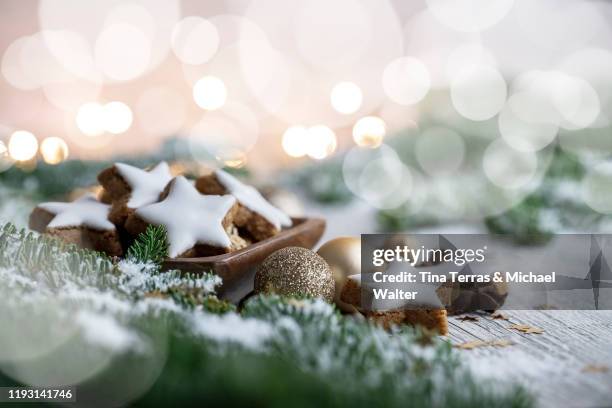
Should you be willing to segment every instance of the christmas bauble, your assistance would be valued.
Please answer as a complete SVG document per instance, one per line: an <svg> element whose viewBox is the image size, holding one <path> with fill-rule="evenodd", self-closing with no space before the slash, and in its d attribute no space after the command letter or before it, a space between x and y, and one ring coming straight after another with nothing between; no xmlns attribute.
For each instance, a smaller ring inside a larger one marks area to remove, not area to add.
<svg viewBox="0 0 612 408"><path fill-rule="evenodd" d="M360 238L354 237L341 237L332 240L324 244L317 252L330 266L335 282L335 302L343 311L350 312L354 312L354 306L341 301L340 297L344 286L349 276L361 273L361 242Z"/></svg>
<svg viewBox="0 0 612 408"><path fill-rule="evenodd" d="M286 296L301 296L319 297L329 302L333 301L335 292L334 281L330 268L324 259L311 250L299 247L287 247L270 254L259 267L255 276L254 289L255 293L274 293Z"/></svg>

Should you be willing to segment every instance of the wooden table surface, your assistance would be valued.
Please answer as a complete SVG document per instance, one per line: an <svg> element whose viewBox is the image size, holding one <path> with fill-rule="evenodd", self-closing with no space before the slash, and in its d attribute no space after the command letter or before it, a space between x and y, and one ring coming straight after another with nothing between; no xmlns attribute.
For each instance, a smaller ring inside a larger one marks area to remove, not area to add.
<svg viewBox="0 0 612 408"><path fill-rule="evenodd" d="M492 340L509 340L512 344L505 347L486 346L469 349L457 348L476 375L500 383L510 383L514 381L524 385L536 395L540 406L547 407L612 407L612 311L574 311L548 310L544 311L500 311L509 320L493 319L489 313L477 313L468 315L477 317L477 321L465 320L460 316L449 318L449 339L456 345L477 340L488 342ZM508 328L514 324L522 324L543 329L543 334L527 334Z"/></svg>

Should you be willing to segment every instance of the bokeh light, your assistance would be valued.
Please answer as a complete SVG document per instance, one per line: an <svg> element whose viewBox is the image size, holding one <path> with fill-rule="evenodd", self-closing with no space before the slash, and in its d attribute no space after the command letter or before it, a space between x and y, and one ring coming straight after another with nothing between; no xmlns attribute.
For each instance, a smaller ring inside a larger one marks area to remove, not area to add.
<svg viewBox="0 0 612 408"><path fill-rule="evenodd" d="M67 78L67 74L59 61L50 52L45 39L47 35L47 31L39 31L30 36L22 49L20 54L21 62L21 67L28 77L38 82L38 87L54 82L61 82Z"/></svg>
<svg viewBox="0 0 612 408"><path fill-rule="evenodd" d="M230 20L229 16L220 16L214 21L217 26L221 25L237 27L229 32L236 32L240 35L235 43L238 53L240 75L244 81L245 87L265 112L279 116L289 123L292 123L292 119L282 114L281 109L287 104L292 84L291 64L287 57L273 47L263 29L248 18L234 16ZM251 6L265 6L260 2L252 2ZM269 2L264 5L269 7Z"/></svg>
<svg viewBox="0 0 612 408"><path fill-rule="evenodd" d="M329 127L322 125L318 125L308 128L308 138L307 155L312 158L317 160L321 160L332 154L337 149L337 141L335 133Z"/></svg>
<svg viewBox="0 0 612 408"><path fill-rule="evenodd" d="M406 201L412 192L412 175L409 169L403 164L391 162L383 157L378 159L372 160L365 165L359 177L358 181L361 194L360 197L374 207L381 209L389 209L398 207ZM388 186L381 187L381 184L386 184L388 180L393 180L389 184L392 188ZM385 179L385 183L380 182Z"/></svg>
<svg viewBox="0 0 612 408"><path fill-rule="evenodd" d="M217 29L210 21L198 16L189 16L177 23L172 32L172 49L177 58L186 64L197 65L203 64L210 60L218 50L220 41Z"/></svg>
<svg viewBox="0 0 612 408"><path fill-rule="evenodd" d="M352 131L353 139L358 146L364 147L375 148L381 145L386 134L386 124L380 117L372 116L368 116L358 120L355 124Z"/></svg>
<svg viewBox="0 0 612 408"><path fill-rule="evenodd" d="M221 79L213 76L205 76L196 82L193 88L193 97L197 105L206 110L215 110L220 108L225 104L227 97L227 90L225 84Z"/></svg>
<svg viewBox="0 0 612 408"><path fill-rule="evenodd" d="M319 0L298 5L280 0L271 0L266 2L250 2L243 15L251 24L244 24L240 41L241 67L246 84L258 103L269 113L289 124L306 124L323 123L335 129L351 125L355 118L338 114L331 105L329 99L331 89L339 80L352 82L359 86L364 96L360 112L373 112L385 98L379 83L384 67L388 62L402 55L402 34L400 21L392 1L384 0L373 3L361 1L345 0L331 3ZM343 30L337 29L340 23Z"/></svg>
<svg viewBox="0 0 612 408"><path fill-rule="evenodd" d="M450 82L456 74L473 66L489 66L494 68L498 66L497 61L492 51L486 48L481 43L468 42L470 43L463 43L452 50L448 57L446 64L446 74Z"/></svg>
<svg viewBox="0 0 612 408"><path fill-rule="evenodd" d="M21 37L14 41L5 52L2 59L2 73L6 80L13 86L22 90L30 90L37 89L46 84L65 81L68 77L59 61L52 55L47 46L45 40L46 32L36 32L29 36Z"/></svg>
<svg viewBox="0 0 612 408"><path fill-rule="evenodd" d="M194 159L204 164L210 164L210 159L214 157L217 161L236 160L245 156L257 142L260 129L257 117L250 108L245 105L236 103L228 103L219 109L208 112L190 129L188 141L191 153Z"/></svg>
<svg viewBox="0 0 612 408"><path fill-rule="evenodd" d="M486 120L491 118L501 111L506 100L507 92L506 82L498 71L491 67L487 66L471 66L458 73L452 80L450 89L453 106L463 116L469 119L476 121Z"/></svg>
<svg viewBox="0 0 612 408"><path fill-rule="evenodd" d="M102 119L104 129L113 134L119 134L128 130L132 123L133 117L131 109L124 103L117 101L107 103L103 106L102 111L103 118Z"/></svg>
<svg viewBox="0 0 612 408"><path fill-rule="evenodd" d="M308 152L309 136L307 129L302 126L290 126L284 133L282 139L282 145L283 149L287 155L297 158L305 156Z"/></svg>
<svg viewBox="0 0 612 408"><path fill-rule="evenodd" d="M366 149L359 147L355 147L348 152L344 158L343 165L343 178L349 190L375 208L384 209L395 208L407 201L411 195L413 183L412 171L404 165L395 151L383 143L378 149Z"/></svg>
<svg viewBox="0 0 612 408"><path fill-rule="evenodd" d="M557 72L552 71L534 70L530 70L522 73L515 78L512 83L513 97L509 102L513 111L523 119L532 122L538 121L553 123L559 123L559 116L550 99L551 85Z"/></svg>
<svg viewBox="0 0 612 408"><path fill-rule="evenodd" d="M387 126L387 132L389 133L397 131L406 130L410 131L419 127L418 126L419 116L421 111L417 105L413 105L407 106L398 104L390 100L386 100L379 109L377 113L380 118L383 119Z"/></svg>
<svg viewBox="0 0 612 408"><path fill-rule="evenodd" d="M297 50L302 58L313 67L333 72L350 68L364 55L373 36L375 29L365 3L360 1L346 0L338 0L331 2L324 0L312 0L307 2L296 3L293 21ZM337 26L343 27L340 31Z"/></svg>
<svg viewBox="0 0 612 408"><path fill-rule="evenodd" d="M514 93L508 102L513 111L520 119L532 123L543 123L552 124L571 130L581 129L592 125L597 119L601 111L601 106L598 94L588 82L581 78L569 75L560 71L544 71L537 70L524 73L513 82Z"/></svg>
<svg viewBox="0 0 612 408"><path fill-rule="evenodd" d="M188 95L181 83L169 84L166 77L182 70L192 90L198 79L213 75L223 82L225 90L196 99L210 111L229 100L247 105L257 116L263 133L280 134L288 124L324 123L339 135L359 117L374 114L382 117L393 131L415 124L422 113L428 114L436 97L454 83L453 102L462 118L445 116L444 120L485 120L506 108L495 99L497 84L479 70L484 67L503 74L506 82L543 66L547 73L533 76L530 86L512 86L509 94L514 123L504 111L506 123L519 125L535 136L542 127L548 137L554 127L573 130L607 126L612 118L612 75L612 55L605 34L611 31L606 23L608 6L582 2L555 7L554 1L544 0L536 4L516 0L473 0L459 6L450 0L427 0L425 6L383 0L375 6L363 1L343 0L333 4L320 0L297 6L278 0L208 7L185 4L177 0L115 2L92 1L88 6L70 4L69 0L39 0L36 15L38 26L26 36L16 32L6 39L2 63L3 77L14 87L25 90L42 89L45 100L40 102L45 114L50 107L73 113L86 102L118 99L131 102L138 129L161 140L198 121L198 113L186 103ZM185 100L175 109L169 102L166 115L153 101L147 104L141 96L161 85ZM405 121L393 120L381 112L406 107L415 109ZM481 84L474 83L462 91L457 78L475 69ZM49 114L50 129L30 129L36 133L59 134L63 130ZM544 103L552 114L533 122L522 114L540 115ZM586 22L582 28L566 26L575 16ZM538 142L521 147L516 142L512 148L538 150ZM154 109L161 117L157 120L143 113ZM73 155L80 156L80 146L75 143ZM516 130L502 132L502 136L520 133ZM70 14L58 10L69 6ZM137 80L124 85L115 82ZM487 109L477 106L480 100ZM165 58L172 52L176 58Z"/></svg>
<svg viewBox="0 0 612 408"><path fill-rule="evenodd" d="M427 9L415 14L409 18L404 27L404 54L418 59L427 69L430 83L432 88L446 88L449 84L447 68L451 56L458 47L470 43L480 42L476 35L459 32L448 27L435 18L431 12Z"/></svg>
<svg viewBox="0 0 612 408"><path fill-rule="evenodd" d="M58 300L49 298L37 297L36 303L22 304L22 308L12 308L10 313L3 313L0 317L0 323L3 328L3 336L0 336L0 361L3 365L3 369L7 368L6 363L18 363L26 361L35 361L43 358L66 343L70 338L75 336L76 329L74 323L61 318L60 305ZM51 322L63 325L61 331L56 325L48 324ZM18 322L26 317L30 316L24 321Z"/></svg>
<svg viewBox="0 0 612 408"><path fill-rule="evenodd" d="M414 104L420 101L425 97L429 90L431 85L430 75L425 65L418 59L411 57L403 57L395 60L388 64L383 72L382 81L383 87L386 94L390 99L397 103L404 105L409 105Z"/></svg>
<svg viewBox="0 0 612 408"><path fill-rule="evenodd" d="M92 102L84 104L78 109L76 117L76 123L79 130L84 134L88 136L98 136L104 133L105 129L104 124L104 108L101 104Z"/></svg>
<svg viewBox="0 0 612 408"><path fill-rule="evenodd" d="M95 45L95 58L97 67L110 79L124 81L136 78L144 73L149 66L151 55L151 43L144 33L135 27L124 23L119 23L108 26L100 34Z"/></svg>
<svg viewBox="0 0 612 408"><path fill-rule="evenodd" d="M589 126L598 118L600 111L600 103L598 95L591 85L585 79L564 75L560 75L552 89L552 100L555 107L560 114L563 120L560 125L570 129L581 129Z"/></svg>
<svg viewBox="0 0 612 408"><path fill-rule="evenodd" d="M597 2L585 1L571 1L559 3L555 0L546 0L532 1L516 0L514 16L518 30L528 39L528 43L540 49L544 54L555 55L560 51L577 50L582 48L597 35L601 33L601 29L608 23L602 16L602 10L596 7Z"/></svg>
<svg viewBox="0 0 612 408"><path fill-rule="evenodd" d="M417 160L424 171L432 176L439 176L456 174L463 162L465 154L465 144L461 136L453 130L442 127L432 127L421 133L416 141L415 148L415 153Z"/></svg>
<svg viewBox="0 0 612 408"><path fill-rule="evenodd" d="M228 167L235 168L237 169L246 166L247 162L247 158L246 155L237 155L236 157L229 159L223 160L224 165Z"/></svg>
<svg viewBox="0 0 612 408"><path fill-rule="evenodd" d="M442 0L427 0L427 4L429 9L438 20L444 24L458 31L469 32L478 32L488 28L494 25L503 19L513 6L514 0L472 0L468 1Z"/></svg>
<svg viewBox="0 0 612 408"><path fill-rule="evenodd" d="M29 132L20 130L14 132L9 139L8 150L9 155L16 161L27 161L35 157L38 150L38 142L35 136Z"/></svg>
<svg viewBox="0 0 612 408"><path fill-rule="evenodd" d="M612 163L608 162L602 162L592 167L584 179L582 185L582 197L589 207L598 212L604 214L612 214L612 189L609 187L612 186Z"/></svg>
<svg viewBox="0 0 612 408"><path fill-rule="evenodd" d="M504 189L517 189L526 186L529 182L533 180L536 174L538 161L537 157L534 153L526 152L520 152L511 148L501 139L497 139L488 146L483 157L483 168L486 176L493 184Z"/></svg>
<svg viewBox="0 0 612 408"><path fill-rule="evenodd" d="M48 164L56 165L60 163L68 158L69 152L68 146L65 141L61 138L57 137L47 137L41 142L40 147L40 151L44 161Z"/></svg>
<svg viewBox="0 0 612 408"><path fill-rule="evenodd" d="M54 106L68 112L73 112L77 111L84 101L97 100L102 92L102 87L101 83L82 80L75 78L68 78L64 80L46 83L42 85L42 90L47 101Z"/></svg>
<svg viewBox="0 0 612 408"><path fill-rule="evenodd" d="M600 155L610 151L603 129L612 123L612 43L605 34L612 31L606 22L611 6L589 2L556 6L554 0L544 0L537 4L516 0L473 0L459 6L448 0L426 0L426 6L383 0L375 6L363 1L343 0L333 4L320 0L297 6L280 0L202 7L176 0L115 2L93 1L88 5L70 5L70 14L58 9L69 6L70 0L39 0L37 22L29 33L15 32L5 39L1 75L11 87L32 92L8 89L16 105L28 104L31 110L8 106L6 114L15 125L40 117L36 127L27 126L36 135L61 135L70 145L71 157L86 157L98 148L102 156L160 143L162 139L190 131L202 118L198 105L209 111L223 109L229 102L244 105L255 117L258 135L280 135L292 124L303 124L301 135L313 124L322 123L338 136L334 150L347 145L348 130L359 147L376 147L390 138L381 131L363 130L361 118L375 115L383 119L388 134L441 125L462 132L461 140L471 147L471 135L492 139L500 135L511 149L539 154L559 137L560 146L569 151ZM306 143L294 143L289 130L278 149L269 151L271 167L291 164L281 156L308 157ZM250 153L251 130L238 144L234 135L224 155L234 157ZM424 158L427 144L417 131L411 143L418 170L433 176L418 160L417 143ZM231 126L216 117L210 134L237 134L243 123ZM258 156L266 148L257 146L257 157L249 155L249 166L264 167ZM135 129L120 147L111 135ZM115 113L106 103L116 99L128 104ZM188 84L166 81L182 72ZM566 26L574 17L585 21L582 27ZM200 79L217 78L207 83L196 85ZM134 141L148 136L148 144ZM216 146L221 136L213 138Z"/></svg>
<svg viewBox="0 0 612 408"><path fill-rule="evenodd" d="M186 106L186 99L184 95L173 88L162 86L146 89L138 98L135 108L135 115L139 128L148 135L156 137L166 137L169 135L175 135L181 128L185 122L187 117Z"/></svg>
<svg viewBox="0 0 612 408"><path fill-rule="evenodd" d="M30 90L38 88L40 86L38 78L33 78L28 75L26 70L23 69L21 57L22 52L30 37L19 37L6 48L2 57L1 68L2 75L9 84L18 89L25 90Z"/></svg>
<svg viewBox="0 0 612 408"><path fill-rule="evenodd" d="M48 51L67 73L81 80L88 81L98 84L102 82L103 76L96 65L92 46L83 35L77 32L62 28L62 29L45 30L41 32L43 41Z"/></svg>
<svg viewBox="0 0 612 408"><path fill-rule="evenodd" d="M132 126L133 116L131 109L125 103L117 101L113 101L103 105L96 102L90 102L82 105L78 110L76 116L76 124L79 130L84 134L91 137L99 136L107 132L114 134L120 134L125 132Z"/></svg>
<svg viewBox="0 0 612 408"><path fill-rule="evenodd" d="M507 104L499 115L498 120L499 132L508 145L519 151L528 152L535 152L549 145L556 137L558 131L558 127L555 123L535 122L530 122L522 119L512 110L514 94L509 100Z"/></svg>
<svg viewBox="0 0 612 408"><path fill-rule="evenodd" d="M10 156L9 153L8 146L3 142L5 141L0 140L0 172L2 172L6 170L11 167L14 161Z"/></svg>
<svg viewBox="0 0 612 408"><path fill-rule="evenodd" d="M57 37L65 40L49 42L52 53L69 71L84 79L104 78L109 82L130 80L136 78L158 66L167 56L170 49L170 38L173 27L180 18L180 0L149 1L135 0L128 2L94 0L83 3L70 0L39 0L38 5L38 23L43 31L51 32L62 31Z"/></svg>
<svg viewBox="0 0 612 408"><path fill-rule="evenodd" d="M333 108L338 112L344 114L350 114L356 112L362 106L363 95L361 89L355 84L351 82L342 82L335 85L332 89L330 96L330 100Z"/></svg>
<svg viewBox="0 0 612 408"><path fill-rule="evenodd" d="M586 80L596 90L601 107L599 116L591 126L600 128L612 125L612 53L609 49L597 48L585 48L577 51L565 57L559 65L559 69L568 74Z"/></svg>

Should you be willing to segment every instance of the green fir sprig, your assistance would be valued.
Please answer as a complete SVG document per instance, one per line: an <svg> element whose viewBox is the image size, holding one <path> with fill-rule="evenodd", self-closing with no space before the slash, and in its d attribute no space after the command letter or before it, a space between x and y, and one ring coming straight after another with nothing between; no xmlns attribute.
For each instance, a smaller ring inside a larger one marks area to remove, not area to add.
<svg viewBox="0 0 612 408"><path fill-rule="evenodd" d="M133 244L129 247L126 259L136 262L146 263L149 262L159 265L168 257L168 253L167 232L165 226L161 225L149 225L144 233L139 234Z"/></svg>
<svg viewBox="0 0 612 408"><path fill-rule="evenodd" d="M109 257L97 252L80 249L74 245L66 243L58 239L17 228L12 224L8 223L0 227L0 268L12 268L23 271L29 276L48 288L58 288L69 282L81 286L90 286L105 287L109 285L116 270L115 266Z"/></svg>

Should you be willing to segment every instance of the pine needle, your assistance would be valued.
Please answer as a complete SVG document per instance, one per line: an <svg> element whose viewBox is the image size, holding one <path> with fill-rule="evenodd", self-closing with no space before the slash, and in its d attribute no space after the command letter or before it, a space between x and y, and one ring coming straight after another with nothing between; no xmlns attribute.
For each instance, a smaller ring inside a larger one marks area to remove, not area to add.
<svg viewBox="0 0 612 408"><path fill-rule="evenodd" d="M127 254L127 259L136 262L148 263L148 262L160 265L168 256L168 248L166 228L162 225L157 226L149 225L144 233L141 233L130 247Z"/></svg>

